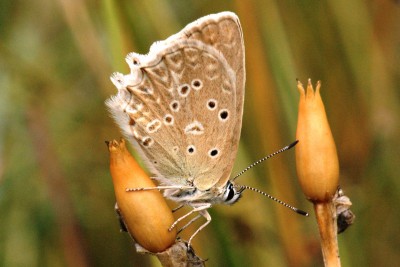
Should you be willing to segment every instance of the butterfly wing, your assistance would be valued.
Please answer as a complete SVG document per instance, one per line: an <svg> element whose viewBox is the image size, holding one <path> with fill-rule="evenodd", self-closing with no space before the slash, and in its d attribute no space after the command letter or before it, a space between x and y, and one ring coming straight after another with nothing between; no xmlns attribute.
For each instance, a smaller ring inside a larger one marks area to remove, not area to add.
<svg viewBox="0 0 400 267"><path fill-rule="evenodd" d="M127 61L131 68L131 75L114 74L111 78L119 90L118 94L107 102L110 109L125 134L145 157L149 166L159 180L165 184L193 184L201 190L207 190L218 183L225 184L229 177L237 151L241 125L244 89L244 61L243 41L239 21L233 13L224 12L216 15L208 16L188 25L180 32L163 41L153 44L148 55L140 55L132 53L127 56Z"/></svg>

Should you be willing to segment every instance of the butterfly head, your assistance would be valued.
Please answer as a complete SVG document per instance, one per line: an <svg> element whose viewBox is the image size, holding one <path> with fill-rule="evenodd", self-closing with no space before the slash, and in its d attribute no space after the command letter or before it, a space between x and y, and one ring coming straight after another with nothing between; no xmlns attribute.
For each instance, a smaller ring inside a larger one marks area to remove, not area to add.
<svg viewBox="0 0 400 267"><path fill-rule="evenodd" d="M189 204L189 205L199 203L224 204L231 205L235 203L241 198L241 194L246 188L242 186L235 185L232 181L228 181L222 188L213 187L207 190L202 191L195 187L181 188L172 189L168 189L164 191L164 195L168 198L177 202Z"/></svg>
<svg viewBox="0 0 400 267"><path fill-rule="evenodd" d="M235 185L232 181L228 181L224 188L223 194L222 194L221 198L221 202L225 204L231 205L235 203L240 199L242 195L241 195L245 188Z"/></svg>

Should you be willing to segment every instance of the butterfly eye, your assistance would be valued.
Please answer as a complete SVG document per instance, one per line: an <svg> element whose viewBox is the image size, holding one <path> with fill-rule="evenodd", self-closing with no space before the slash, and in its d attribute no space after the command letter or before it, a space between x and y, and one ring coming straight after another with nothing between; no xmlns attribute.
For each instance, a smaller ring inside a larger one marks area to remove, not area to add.
<svg viewBox="0 0 400 267"><path fill-rule="evenodd" d="M224 194L223 197L222 197L225 204L233 204L238 201L241 198L241 194L242 190L239 190L239 192L229 180Z"/></svg>
<svg viewBox="0 0 400 267"><path fill-rule="evenodd" d="M228 201L232 200L232 199L235 195L235 191L233 187L229 187L231 188L228 188L228 195L226 199L226 201Z"/></svg>

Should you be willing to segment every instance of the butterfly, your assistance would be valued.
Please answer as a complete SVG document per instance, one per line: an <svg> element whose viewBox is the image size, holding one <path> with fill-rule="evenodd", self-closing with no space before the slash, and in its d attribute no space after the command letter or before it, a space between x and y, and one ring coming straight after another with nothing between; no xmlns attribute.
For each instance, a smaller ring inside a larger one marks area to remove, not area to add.
<svg viewBox="0 0 400 267"><path fill-rule="evenodd" d="M110 77L119 92L106 102L113 116L125 135L142 157L160 185L155 188L134 188L127 191L150 190L159 189L164 191L164 196L179 203L193 208L190 212L175 221L170 230L179 222L196 212L207 220L189 239L189 244L195 235L211 222L211 217L207 210L214 204L232 204L238 201L243 190L250 187L236 185L230 177L237 151L241 132L245 84L245 56L243 34L239 19L233 12L223 12L203 17L189 24L182 30L163 41L156 42L151 46L148 54L144 55L133 53L127 54L126 61L130 68L130 73L126 75L115 73Z"/></svg>

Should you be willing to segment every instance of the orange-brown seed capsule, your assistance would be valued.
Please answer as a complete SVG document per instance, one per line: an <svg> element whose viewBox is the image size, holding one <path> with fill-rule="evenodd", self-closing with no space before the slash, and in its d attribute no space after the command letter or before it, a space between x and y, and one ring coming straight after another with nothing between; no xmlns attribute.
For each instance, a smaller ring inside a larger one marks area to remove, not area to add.
<svg viewBox="0 0 400 267"><path fill-rule="evenodd" d="M306 91L302 84L298 82L298 89L300 96L296 138L300 141L296 147L296 165L298 177L303 191L307 198L314 202L324 202L332 199L338 187L339 171L339 166L336 148L326 115L324 106L320 94L320 82L317 83L315 92L309 79Z"/></svg>
<svg viewBox="0 0 400 267"><path fill-rule="evenodd" d="M170 209L160 192L157 190L126 192L126 188L132 188L155 187L156 185L142 169L128 151L125 146L125 142L122 138L120 142L115 140L108 142L108 146L110 154L110 169L113 181L117 203L126 226L129 232L138 244L149 251L154 253L163 251L169 247L175 242L176 236L176 232L175 228L170 231L167 229L174 223L174 218Z"/></svg>

